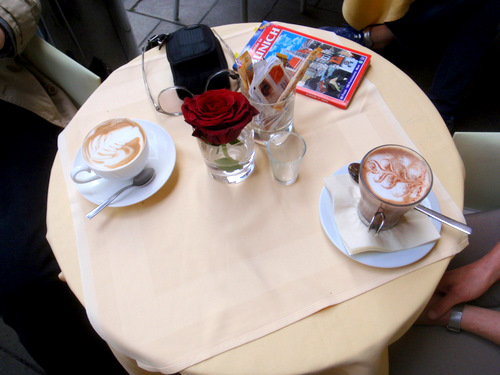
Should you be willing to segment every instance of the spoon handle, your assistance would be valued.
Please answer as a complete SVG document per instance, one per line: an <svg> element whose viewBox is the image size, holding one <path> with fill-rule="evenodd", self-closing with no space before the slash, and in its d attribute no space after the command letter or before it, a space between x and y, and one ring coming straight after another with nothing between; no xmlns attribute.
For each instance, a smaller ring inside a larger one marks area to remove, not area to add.
<svg viewBox="0 0 500 375"><path fill-rule="evenodd" d="M86 217L87 219L91 219L101 211L119 196L121 193L129 188L135 186L133 185L129 185L121 189L111 196L105 201L98 206L87 214Z"/></svg>
<svg viewBox="0 0 500 375"><path fill-rule="evenodd" d="M472 228L462 223L448 217L428 208L420 204L415 207L416 210L425 214L439 221L452 227L465 233L470 235L472 232Z"/></svg>

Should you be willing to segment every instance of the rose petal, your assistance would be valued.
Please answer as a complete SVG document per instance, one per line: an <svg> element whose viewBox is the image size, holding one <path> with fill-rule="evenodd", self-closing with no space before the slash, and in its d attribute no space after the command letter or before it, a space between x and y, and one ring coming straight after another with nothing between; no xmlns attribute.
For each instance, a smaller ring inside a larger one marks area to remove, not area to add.
<svg viewBox="0 0 500 375"><path fill-rule="evenodd" d="M186 98L182 107L182 111L186 122L194 127L193 135L209 143L217 145L231 142L238 137L242 130L252 119L258 112L248 101L243 94L225 89L211 90L191 98Z"/></svg>

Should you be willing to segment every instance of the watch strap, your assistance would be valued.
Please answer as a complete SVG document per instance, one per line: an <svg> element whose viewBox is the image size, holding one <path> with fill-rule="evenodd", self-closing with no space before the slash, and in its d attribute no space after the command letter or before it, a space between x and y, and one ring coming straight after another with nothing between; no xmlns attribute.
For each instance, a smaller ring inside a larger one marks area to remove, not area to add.
<svg viewBox="0 0 500 375"><path fill-rule="evenodd" d="M448 330L455 332L461 332L461 321L465 304L463 303L455 306L451 309L451 313L449 321L447 327Z"/></svg>

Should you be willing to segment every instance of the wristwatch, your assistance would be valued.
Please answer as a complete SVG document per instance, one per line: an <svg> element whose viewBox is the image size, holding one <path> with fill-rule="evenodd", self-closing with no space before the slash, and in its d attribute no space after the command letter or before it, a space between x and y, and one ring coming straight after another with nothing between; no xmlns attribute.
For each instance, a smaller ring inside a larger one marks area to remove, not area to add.
<svg viewBox="0 0 500 375"><path fill-rule="evenodd" d="M461 332L461 321L465 304L463 303L462 303L455 306L451 309L451 313L449 321L447 327L448 330L455 332Z"/></svg>

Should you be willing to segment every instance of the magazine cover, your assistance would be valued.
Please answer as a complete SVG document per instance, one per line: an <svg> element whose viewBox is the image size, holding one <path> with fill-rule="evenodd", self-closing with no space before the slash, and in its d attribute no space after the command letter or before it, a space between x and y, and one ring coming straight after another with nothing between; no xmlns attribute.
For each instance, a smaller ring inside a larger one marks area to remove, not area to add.
<svg viewBox="0 0 500 375"><path fill-rule="evenodd" d="M303 77L296 87L297 92L334 105L343 109L347 108L369 65L371 56L367 54L298 32L283 26L264 21L259 27L256 32L241 53L248 51L253 61L267 59L272 56L276 56L285 61L285 67L293 73L312 51L320 47L321 51L310 65Z"/></svg>

